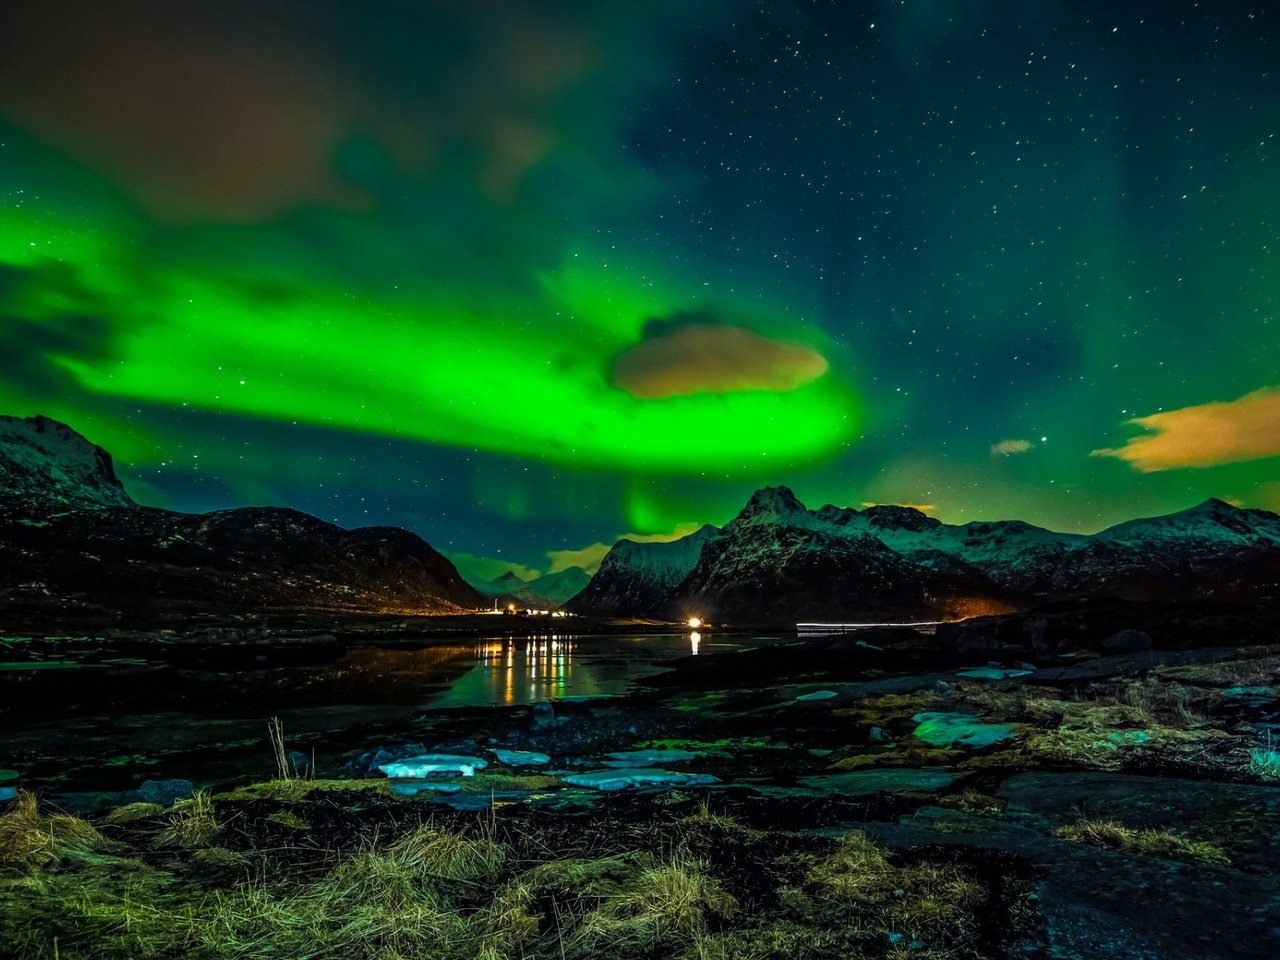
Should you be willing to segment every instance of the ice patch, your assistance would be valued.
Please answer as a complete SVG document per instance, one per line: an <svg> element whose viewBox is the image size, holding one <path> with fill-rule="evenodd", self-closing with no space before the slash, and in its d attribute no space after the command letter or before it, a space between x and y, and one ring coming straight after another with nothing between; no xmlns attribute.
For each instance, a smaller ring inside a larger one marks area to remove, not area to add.
<svg viewBox="0 0 1280 960"><path fill-rule="evenodd" d="M567 776L563 780L571 785L603 791L616 791L629 788L658 787L680 787L701 786L719 782L718 778L711 775L676 772L655 768L621 768L595 771Z"/></svg>
<svg viewBox="0 0 1280 960"><path fill-rule="evenodd" d="M608 767L647 767L666 762L684 762L695 758L697 754L690 751L674 748L614 752L609 754L610 759L605 762Z"/></svg>
<svg viewBox="0 0 1280 960"><path fill-rule="evenodd" d="M548 754L532 751L527 751L496 749L492 751L496 759L504 765L510 767L538 766L548 764L550 759Z"/></svg>
<svg viewBox="0 0 1280 960"><path fill-rule="evenodd" d="M999 680L1030 675L1034 671L1022 669L1013 669L993 667L976 667L957 671L955 676L971 679L980 679Z"/></svg>
<svg viewBox="0 0 1280 960"><path fill-rule="evenodd" d="M473 776L476 770L483 769L488 765L484 759L477 757L447 754L428 754L381 765L376 768L391 779L424 779L434 776L447 776L460 775L466 777Z"/></svg>
<svg viewBox="0 0 1280 960"><path fill-rule="evenodd" d="M810 693L797 696L794 699L799 702L820 701L834 698L838 695L835 691L827 690L819 690Z"/></svg>

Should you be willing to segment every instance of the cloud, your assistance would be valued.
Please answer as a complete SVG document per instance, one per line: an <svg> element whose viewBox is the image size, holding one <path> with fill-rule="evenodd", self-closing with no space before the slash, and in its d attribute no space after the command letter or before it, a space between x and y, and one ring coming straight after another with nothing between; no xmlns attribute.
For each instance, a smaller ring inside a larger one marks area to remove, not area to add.
<svg viewBox="0 0 1280 960"><path fill-rule="evenodd" d="M1280 482L1271 482L1260 485L1255 492L1254 496L1249 499L1253 501L1251 505L1274 512L1280 513Z"/></svg>
<svg viewBox="0 0 1280 960"><path fill-rule="evenodd" d="M615 359L611 382L638 399L660 399L704 393L716 394L745 391L785 392L799 388L821 377L829 369L827 359L811 348L770 339L745 328L708 322L705 314L686 314L674 324L667 323L654 335L655 324L650 323L648 338Z"/></svg>
<svg viewBox="0 0 1280 960"><path fill-rule="evenodd" d="M532 580L541 575L539 571L526 565L517 562L485 557L463 552L448 554L448 558L463 576L467 580L492 580L512 571L523 580Z"/></svg>
<svg viewBox="0 0 1280 960"><path fill-rule="evenodd" d="M1112 457L1126 461L1139 471L1146 473L1192 467L1206 467L1280 456L1280 387L1269 387L1258 390L1232 401L1207 403L1154 414L1127 421L1147 431L1147 435L1131 438L1122 447L1093 450L1091 456Z"/></svg>
<svg viewBox="0 0 1280 960"><path fill-rule="evenodd" d="M991 446L990 451L993 456L1005 456L1027 452L1034 445L1031 441L1024 439L1005 439Z"/></svg>
<svg viewBox="0 0 1280 960"><path fill-rule="evenodd" d="M612 547L613 543L598 542L581 548L573 549L546 551L551 563L547 573L555 573L574 566L580 567L593 575L598 569L604 557ZM619 535L614 541L625 539L641 542L670 542L684 537L700 529L700 524L694 523L678 524L671 533L644 534L630 533Z"/></svg>
<svg viewBox="0 0 1280 960"><path fill-rule="evenodd" d="M369 210L374 195L339 167L339 153L352 138L370 138L403 169L428 174L459 152L475 157L474 187L495 200L509 199L522 176L555 149L563 134L556 110L562 96L585 78L601 60L589 19L514 0L477 0L473 3L328 0L222 0L214 5L179 0L52 0L0 7L0 58L0 114L112 177L148 209L167 218L249 221L272 218L303 203Z"/></svg>
<svg viewBox="0 0 1280 960"><path fill-rule="evenodd" d="M604 557L611 548L612 544L598 542L581 548L547 551L547 556L552 560L547 573L556 573L574 566L580 567L593 575L598 569Z"/></svg>

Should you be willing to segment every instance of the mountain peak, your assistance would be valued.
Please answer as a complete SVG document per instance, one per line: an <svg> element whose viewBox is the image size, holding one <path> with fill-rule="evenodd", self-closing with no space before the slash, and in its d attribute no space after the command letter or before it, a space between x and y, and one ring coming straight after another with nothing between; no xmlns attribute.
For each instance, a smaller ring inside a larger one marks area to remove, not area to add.
<svg viewBox="0 0 1280 960"><path fill-rule="evenodd" d="M1242 509L1217 497L1210 497L1204 501L1184 511L1189 514L1211 514L1234 513Z"/></svg>
<svg viewBox="0 0 1280 960"><path fill-rule="evenodd" d="M94 509L136 506L115 474L111 455L62 422L40 415L28 418L0 416L0 498L20 502L26 512L35 513L49 510Z"/></svg>
<svg viewBox="0 0 1280 960"><path fill-rule="evenodd" d="M896 529L914 531L920 531L934 527L941 526L941 522L913 507L884 504L878 504L866 508L861 514L872 528Z"/></svg>
<svg viewBox="0 0 1280 960"><path fill-rule="evenodd" d="M755 491L735 520L742 522L773 520L799 514L807 514L807 509L787 486L768 486Z"/></svg>

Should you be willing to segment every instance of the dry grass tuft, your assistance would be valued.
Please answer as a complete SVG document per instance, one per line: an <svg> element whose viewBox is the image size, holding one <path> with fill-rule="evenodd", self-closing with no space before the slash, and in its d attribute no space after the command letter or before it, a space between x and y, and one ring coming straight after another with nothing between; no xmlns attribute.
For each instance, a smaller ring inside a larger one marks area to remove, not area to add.
<svg viewBox="0 0 1280 960"><path fill-rule="evenodd" d="M1206 842L1193 840L1168 831L1148 829L1133 829L1112 821L1098 820L1081 820L1075 824L1061 827L1055 833L1064 839L1175 860L1220 865L1230 865L1230 859L1222 849Z"/></svg>
<svg viewBox="0 0 1280 960"><path fill-rule="evenodd" d="M957 866L927 862L896 866L864 833L854 832L845 837L831 854L815 863L808 872L805 886L819 906L815 909L840 911L848 930L866 936L898 930L910 939L963 946L979 927L976 912L986 899L986 889Z"/></svg>
<svg viewBox="0 0 1280 960"><path fill-rule="evenodd" d="M630 954L650 952L662 945L669 950L690 946L706 934L712 921L729 917L738 910L738 902L708 872L704 862L681 856L653 863L632 876L617 894L602 899L597 907L586 914L571 937L593 957L604 947Z"/></svg>
<svg viewBox="0 0 1280 960"><path fill-rule="evenodd" d="M1153 671L1157 676L1182 683L1211 688L1274 686L1280 682L1280 656L1265 648L1253 648L1251 656L1209 664L1197 664L1174 666L1159 666Z"/></svg>
<svg viewBox="0 0 1280 960"><path fill-rule="evenodd" d="M291 802L301 802L312 798L314 794L321 793L357 791L373 791L384 796L393 796L388 778L362 780L322 780L303 779L273 780L241 787L217 794L215 798L220 801L244 801L264 799Z"/></svg>
<svg viewBox="0 0 1280 960"><path fill-rule="evenodd" d="M155 838L155 845L165 847L175 846L190 849L208 846L222 829L216 819L213 802L206 792L198 791L188 800L179 801L171 809L168 824Z"/></svg>
<svg viewBox="0 0 1280 960"><path fill-rule="evenodd" d="M940 806L956 808L968 813L985 816L997 816L1004 812L1005 802L998 798L990 796L972 788L966 788L957 794L951 794L939 797L937 801Z"/></svg>
<svg viewBox="0 0 1280 960"><path fill-rule="evenodd" d="M505 864L507 853L505 846L488 839L471 839L424 824L398 841L387 850L386 857L399 866L419 876L461 882L478 882L495 878Z"/></svg>
<svg viewBox="0 0 1280 960"><path fill-rule="evenodd" d="M65 858L83 857L111 846L93 826L80 818L60 813L41 814L36 796L24 790L19 792L9 810L0 817L0 867L26 869L47 865Z"/></svg>
<svg viewBox="0 0 1280 960"><path fill-rule="evenodd" d="M144 802L135 802L111 809L102 819L102 822L112 825L123 825L158 816L164 813L167 808L160 804Z"/></svg>

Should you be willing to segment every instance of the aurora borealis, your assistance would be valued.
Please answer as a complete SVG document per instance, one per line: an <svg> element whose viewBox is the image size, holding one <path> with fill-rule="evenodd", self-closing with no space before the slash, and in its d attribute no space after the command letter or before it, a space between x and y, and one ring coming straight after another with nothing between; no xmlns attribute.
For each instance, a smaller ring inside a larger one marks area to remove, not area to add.
<svg viewBox="0 0 1280 960"><path fill-rule="evenodd" d="M1280 277L1280 85L1277 14L1260 4L1052 2L624 3L385 0L14 2L0 11L0 411L59 417L113 452L124 480L139 500L189 511L259 502L293 506L344 524L403 524L477 569L544 570L591 559L622 533L660 537L728 519L756 486L787 482L807 503L918 503L947 521L1013 517L1073 531L1186 507L1209 496L1280 510Z"/></svg>

